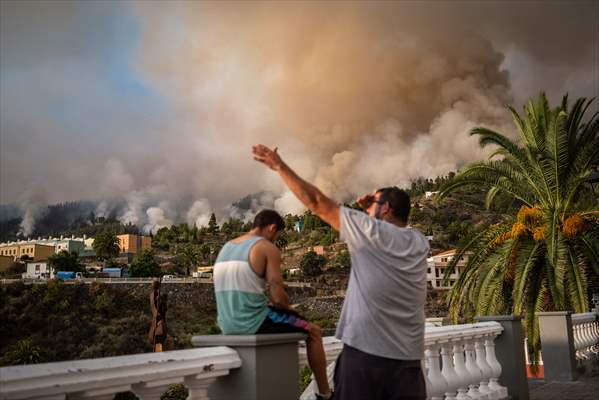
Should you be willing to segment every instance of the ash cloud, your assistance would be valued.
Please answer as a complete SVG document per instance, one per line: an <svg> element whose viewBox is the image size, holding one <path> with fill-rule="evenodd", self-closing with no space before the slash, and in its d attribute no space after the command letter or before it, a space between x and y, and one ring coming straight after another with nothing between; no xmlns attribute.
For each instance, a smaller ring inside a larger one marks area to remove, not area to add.
<svg viewBox="0 0 599 400"><path fill-rule="evenodd" d="M204 225L211 213L248 219L262 206L274 207L283 212L300 212L302 208L275 175L250 159L250 146L258 142L279 147L282 156L301 174L340 202L384 185L407 185L412 178L439 176L486 155L467 133L473 126L482 125L513 135L513 127L504 107L507 102L518 106L544 88L554 102L567 91L573 97L599 95L599 3L582 1L542 3L402 2L360 3L272 2L169 2L168 7L151 2L93 5L54 2L52 7L31 3L21 6L3 3L1 125L3 144L24 149L24 156L2 150L2 202L14 201L22 191L21 180L35 180L47 188L49 201L95 198L101 201L98 211L109 212L120 201L119 218L151 230L172 222ZM103 54L119 49L119 40L135 25L135 41L127 50L128 70L144 88L143 94L124 92L102 74ZM81 27L83 15L102 21L112 21L116 12L128 16L116 35L90 22L87 35L101 33L109 39L92 43L93 55L79 56L84 43L63 43L62 37ZM249 193L274 193L256 198L247 210L231 204ZM39 85L29 97L25 80L33 76ZM38 156L44 169L23 161ZM37 41L36 31L46 33L45 47ZM31 139L47 151L32 150ZM57 117L56 104L67 114ZM72 109L84 111L75 119ZM53 79L42 80L51 70ZM35 21L36 32L27 29Z"/></svg>

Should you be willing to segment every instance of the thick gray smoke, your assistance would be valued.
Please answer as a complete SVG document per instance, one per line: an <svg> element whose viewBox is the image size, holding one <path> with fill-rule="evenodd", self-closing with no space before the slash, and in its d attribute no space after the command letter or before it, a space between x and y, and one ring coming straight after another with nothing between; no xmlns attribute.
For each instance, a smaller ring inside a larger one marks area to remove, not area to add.
<svg viewBox="0 0 599 400"><path fill-rule="evenodd" d="M131 71L151 94L152 102L145 104L118 97L111 106L102 82L72 80L72 74L57 75L55 83L40 86L54 103L69 105L69 99L54 87L59 83L66 85L69 93L87 90L100 95L89 103L106 105L99 115L85 114L89 136L76 136L79 144L94 149L84 156L72 151L67 159L77 170L68 172L69 186L56 179L67 169L62 160L69 148L48 147L54 162L35 168L10 155L2 162L3 202L14 201L22 187L17 180L35 179L48 187L50 201L95 197L102 201L97 213L110 211L119 200L127 204L119 209L119 219L153 230L171 223L206 224L211 212L248 219L261 206L273 206L283 212L299 212L303 208L283 186L277 176L251 160L249 147L258 142L278 147L281 154L297 171L340 202L387 184L405 186L412 178L439 176L486 155L467 131L480 124L513 135L513 128L504 104L518 105L544 88L554 102L567 91L574 97L599 95L599 2L503 3L384 2L380 3L302 2L171 2L167 5L150 2L128 3L122 11L141 26L129 56ZM38 8L3 5L2 59L17 59L23 63L54 60L47 47L36 46L21 24L4 24L6 18L20 18L23 23L37 16L36 24L66 31L78 20L72 8L107 19L105 7L63 4L57 10L44 8L43 20L35 12ZM52 120L54 113L22 107L30 98L12 91L14 84L2 89L2 140L29 150L18 134L29 135L42 142L74 134ZM57 53L71 55L68 68L87 72L90 61L79 59L57 40ZM270 193L254 200L248 210L230 206L235 200L256 192ZM18 173L6 174L4 166Z"/></svg>

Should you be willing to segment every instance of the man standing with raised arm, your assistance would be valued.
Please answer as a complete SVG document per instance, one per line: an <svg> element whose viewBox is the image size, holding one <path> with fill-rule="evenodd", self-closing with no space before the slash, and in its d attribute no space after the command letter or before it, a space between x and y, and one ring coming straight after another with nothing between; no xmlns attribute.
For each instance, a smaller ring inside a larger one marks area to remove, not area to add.
<svg viewBox="0 0 599 400"><path fill-rule="evenodd" d="M339 206L313 185L300 178L279 156L276 148L272 150L263 145L255 145L253 149L253 157L279 174L287 186L303 204L340 233L340 239L347 243L351 258L352 266L346 296L335 336L344 343L344 348L337 361L334 378L335 386L335 400L353 400L364 399L375 400L426 399L426 390L421 364L424 348L424 306L426 295L426 259L429 248L427 240L421 233L406 227L410 209L410 199L406 192L395 187L383 188L359 198L358 202L366 213Z"/></svg>

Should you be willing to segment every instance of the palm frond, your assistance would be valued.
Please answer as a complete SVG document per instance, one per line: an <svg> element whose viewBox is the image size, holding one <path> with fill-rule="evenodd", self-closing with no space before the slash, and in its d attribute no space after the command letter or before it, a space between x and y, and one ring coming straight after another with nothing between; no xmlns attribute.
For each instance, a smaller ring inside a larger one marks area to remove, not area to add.
<svg viewBox="0 0 599 400"><path fill-rule="evenodd" d="M586 291L587 285L584 272L586 268L586 261L582 254L578 254L572 247L568 247L568 294L571 302L576 313L588 312L588 306L586 296Z"/></svg>
<svg viewBox="0 0 599 400"><path fill-rule="evenodd" d="M531 280L542 278L541 275L533 274L534 271L538 271L539 262L542 256L541 253L542 242L528 241L523 243L520 251L518 263L520 267L516 271L513 289L513 310L514 314L518 315L522 314L523 308L523 300L527 294L527 290Z"/></svg>

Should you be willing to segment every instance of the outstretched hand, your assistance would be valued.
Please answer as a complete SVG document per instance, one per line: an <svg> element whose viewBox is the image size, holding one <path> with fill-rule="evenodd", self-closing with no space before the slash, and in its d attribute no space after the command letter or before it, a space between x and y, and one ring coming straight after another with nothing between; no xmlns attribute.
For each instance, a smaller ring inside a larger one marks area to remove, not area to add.
<svg viewBox="0 0 599 400"><path fill-rule="evenodd" d="M272 150L266 146L260 144L252 146L252 152L254 160L258 161L264 164L274 171L278 171L283 164L283 162L277 151L279 149L276 147Z"/></svg>

